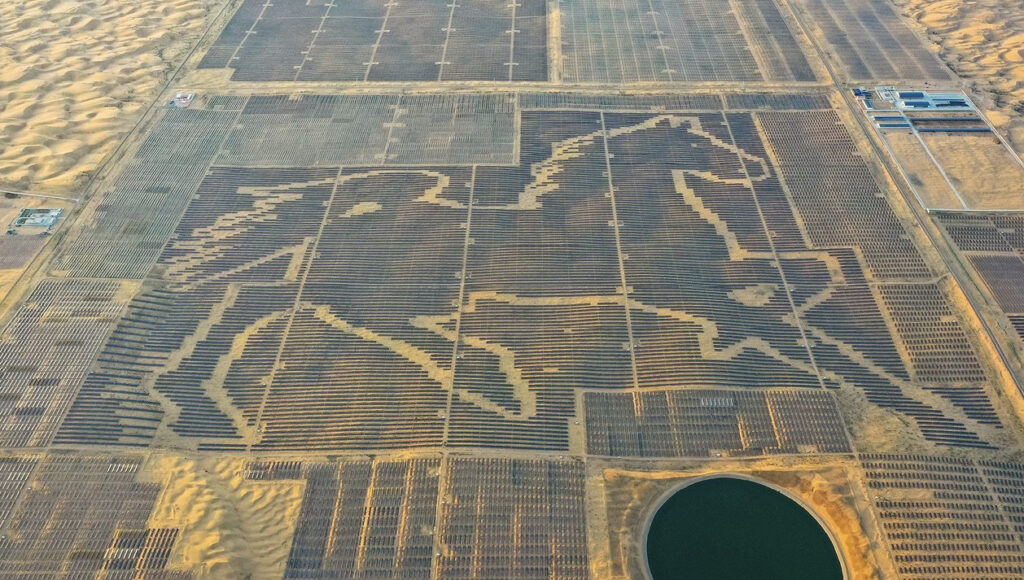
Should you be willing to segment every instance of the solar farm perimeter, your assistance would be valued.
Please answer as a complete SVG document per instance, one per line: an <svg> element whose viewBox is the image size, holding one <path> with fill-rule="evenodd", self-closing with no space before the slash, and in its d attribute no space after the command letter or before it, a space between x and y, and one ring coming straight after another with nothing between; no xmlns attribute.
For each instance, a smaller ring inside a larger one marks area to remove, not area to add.
<svg viewBox="0 0 1024 580"><path fill-rule="evenodd" d="M227 3L224 13L135 132L96 180L83 209L66 213L8 299L0 340L0 571L3 578L644 578L643 528L659 497L698 475L745 474L785 489L817 514L837 545L848 578L1020 578L1024 573L1021 359L1024 345L1024 213L1013 183L1024 183L1024 169L948 69L885 0L449 0L244 0Z"/></svg>

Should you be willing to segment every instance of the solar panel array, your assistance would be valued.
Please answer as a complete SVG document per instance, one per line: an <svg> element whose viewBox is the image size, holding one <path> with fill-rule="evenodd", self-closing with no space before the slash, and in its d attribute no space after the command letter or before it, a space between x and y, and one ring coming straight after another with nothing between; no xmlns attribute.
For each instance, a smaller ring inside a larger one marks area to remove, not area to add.
<svg viewBox="0 0 1024 580"><path fill-rule="evenodd" d="M1009 318L1012 326L1016 331L1019 336L1024 340L1024 315L1010 315Z"/></svg>
<svg viewBox="0 0 1024 580"><path fill-rule="evenodd" d="M39 461L38 457L30 456L6 456L0 458L0 472L3 476L0 480L0 528L4 528L7 524L18 503L23 491L29 482Z"/></svg>
<svg viewBox="0 0 1024 580"><path fill-rule="evenodd" d="M1000 424L997 414L982 386L988 379L962 325L957 318L940 288L933 284L893 284L880 286L881 294L900 337L900 342L908 351L913 371L917 380L927 384L929 388L963 409L967 416L982 423Z"/></svg>
<svg viewBox="0 0 1024 580"><path fill-rule="evenodd" d="M5 235L0 241L0 269L18 269L26 267L44 245L46 241L46 237L42 235Z"/></svg>
<svg viewBox="0 0 1024 580"><path fill-rule="evenodd" d="M341 458L330 461L255 460L246 467L246 479L261 481L302 480L304 491L285 569L285 578L429 578L434 577L589 578L589 567L583 505L584 468L581 460L422 456L402 459ZM146 527L162 486L138 481L144 456L52 455L0 457L0 569L6 577L192 578L192 572L166 568L181 530Z"/></svg>
<svg viewBox="0 0 1024 580"><path fill-rule="evenodd" d="M56 439L61 442L138 443L149 441L165 413L152 394L157 393L176 406L178 419L169 426L178 434L199 439L209 446L235 443L255 424L262 397L261 378L274 366L280 343L298 292L298 284L323 219L326 204L335 186L338 169L212 169L184 214L155 269L165 281L147 288L135 297L105 345ZM222 391L233 398L230 408L218 402Z"/></svg>
<svg viewBox="0 0 1024 580"><path fill-rule="evenodd" d="M199 68L230 68L235 81L529 81L562 80L567 82L610 83L704 81L815 81L820 77L806 56L811 46L786 6L773 0L736 3L725 0L687 0L683 2L632 0L614 6L591 0L557 0L553 18L543 0L474 0L470 2L412 2L396 0L362 0L340 3L324 0L245 0L200 62ZM801 0L799 14L823 39L830 58L836 59L850 80L947 80L951 72L930 52L890 5L882 0L859 0L853 4ZM555 71L548 71L548 24L558 27L551 33L559 44Z"/></svg>
<svg viewBox="0 0 1024 580"><path fill-rule="evenodd" d="M594 455L617 457L696 457L762 455L781 453L846 453L851 451L836 402L830 392L789 390L743 391L692 389L643 391L637 394L587 392L584 396L587 436L587 453Z"/></svg>
<svg viewBox="0 0 1024 580"><path fill-rule="evenodd" d="M862 159L853 141L833 110L807 114L783 112L766 113L759 116L767 137L779 160L781 173L790 191L794 204L802 217L809 237L819 247L857 245L872 273L879 277L909 278L930 276L929 270Z"/></svg>
<svg viewBox="0 0 1024 580"><path fill-rule="evenodd" d="M828 100L729 95L735 106L752 105L758 110L720 112L721 97L610 99L568 96L557 103L529 96L526 103L559 109L519 109L514 94L475 97L251 97L247 103L223 103L242 110L224 138L216 163L226 161L246 126L262 126L267 145L304 120L360 119L366 106L405 111L401 127L379 126L374 133L429 135L440 111L477 110L504 124L499 134L520 136L499 148L503 164L479 163L496 155L469 150L459 165L433 165L431 161L463 156L444 138L385 139L383 146L421 164L395 166L360 158L354 167L323 166L299 146L285 150L301 168L216 166L207 171L138 295L104 347L56 437L58 443L148 444L165 428L201 449L356 450L450 447L570 451L571 426L580 420L577 391L670 388L860 388L871 402L908 415L930 441L957 446L990 447L976 426L1001 426L984 389L986 378L941 292L927 285L932 276L834 112L806 109ZM927 390L948 398L960 410L938 409L927 401ZM860 186L817 178L821 171L856 177ZM927 320L947 341L920 336L918 320ZM671 103L715 109L650 112ZM901 295L889 279L920 281ZM894 341L910 340L908 369ZM166 143L161 124L151 140ZM947 374L954 358L961 375Z"/></svg>
<svg viewBox="0 0 1024 580"><path fill-rule="evenodd" d="M774 93L731 93L725 95L726 106L730 109L749 109L814 110L827 109L831 107L827 94L807 92L794 94Z"/></svg>
<svg viewBox="0 0 1024 580"><path fill-rule="evenodd" d="M1024 276L1024 264L1019 256L999 256L973 256L970 261L986 282L1004 312L1019 312L1024 311L1024 292L1019 285Z"/></svg>
<svg viewBox="0 0 1024 580"><path fill-rule="evenodd" d="M401 459L342 458L330 461L257 460L246 468L248 480L304 480L304 493L285 573L288 578L337 577L521 577L589 577L584 517L584 463L575 459L518 459L481 456L440 458L424 456ZM144 458L53 454L44 457L17 456L0 459L0 531L0 565L7 576L66 574L111 577L189 578L189 572L166 569L179 529L145 527L159 493L160 485L136 481ZM987 577L1016 578L1024 571L1024 509L1024 466L1015 463L907 455L862 455L860 460L869 495L901 578Z"/></svg>
<svg viewBox="0 0 1024 580"><path fill-rule="evenodd" d="M319 0L244 0L199 64L199 68L233 68L232 80L245 81L438 81L471 80L516 81L545 80L547 75L547 20L544 0L474 0L465 2L386 0L349 0L342 2Z"/></svg>
<svg viewBox="0 0 1024 580"><path fill-rule="evenodd" d="M901 342L909 352L913 369L919 379L931 383L971 383L984 382L986 378L964 330L939 287L934 284L892 284L879 287L884 302L901 338Z"/></svg>
<svg viewBox="0 0 1024 580"><path fill-rule="evenodd" d="M844 2L833 2L826 0L795 0L797 4L827 43L830 56L838 61L849 80L948 80L952 77L949 68L938 60L937 56L926 48L921 40L900 17L890 3L884 0L855 0Z"/></svg>
<svg viewBox="0 0 1024 580"><path fill-rule="evenodd" d="M49 444L109 332L114 328L127 300L124 284L114 280L62 280L48 279L39 283L0 335L0 446L7 448L45 446Z"/></svg>
<svg viewBox="0 0 1024 580"><path fill-rule="evenodd" d="M1009 316L1012 326L1020 337L1024 340L1024 216L1017 214L981 214L942 212L936 214L936 220L942 227L949 238L979 274L992 294L1001 310Z"/></svg>
<svg viewBox="0 0 1024 580"><path fill-rule="evenodd" d="M283 370L275 375L263 409L264 434L260 448L393 448L440 445L447 396L440 378L451 369L452 343L426 327L428 318L449 316L459 295L459 280L465 236L466 210L412 201L437 186L437 195L464 207L468 201L470 168L453 170L343 171L339 179L281 355Z"/></svg>
<svg viewBox="0 0 1024 580"><path fill-rule="evenodd" d="M493 163L510 164L515 163L515 96L496 94L382 95L310 95L295 97L280 95L256 95L249 98L236 123L227 136L215 164L223 165L309 167L349 165L368 166Z"/></svg>
<svg viewBox="0 0 1024 580"><path fill-rule="evenodd" d="M147 528L147 521L160 491L160 485L135 481L143 458L134 456L116 457L52 454L42 458L28 457L5 458L0 464L0 481L6 482L0 493L0 575L6 578L102 577L111 578L157 577L182 579L193 577L187 572L165 570L178 530Z"/></svg>
<svg viewBox="0 0 1024 580"><path fill-rule="evenodd" d="M894 565L902 578L1024 576L1024 467L1013 463L915 456L854 455L846 423L895 413L898 435L947 455L996 450L1010 439L990 397L991 383L948 289L841 118L815 44L852 79L949 79L949 73L884 0L782 2L775 0L241 0L198 66L230 74L228 94L201 94L187 106L158 108L83 214L57 245L43 279L7 319L0 337L0 490L0 577L193 578L181 556L198 531L186 520L179 529L155 510L163 485L152 478L167 458L240 458L229 485L286 486L302 498L280 538L285 578L585 578L637 564L641 552L629 544L655 490L621 469L672 469L721 457L752 458L768 471L778 455L831 456L818 462L857 462ZM938 217L1024 336L1024 224L1019 216L946 214ZM675 92L642 85L611 90L583 84L679 83Z"/></svg>
<svg viewBox="0 0 1024 580"><path fill-rule="evenodd" d="M306 491L285 577L306 577L309 571L320 570L337 573L341 577L406 578L430 578L433 549L432 530L437 503L439 459L415 459L404 461L342 462L335 471L323 465L308 465Z"/></svg>
<svg viewBox="0 0 1024 580"><path fill-rule="evenodd" d="M587 550L586 524L583 501L585 473L583 463L575 458L565 460L477 458L456 458L448 462L439 520L437 575L444 578L551 578L586 579L590 577Z"/></svg>
<svg viewBox="0 0 1024 580"><path fill-rule="evenodd" d="M706 93L669 94L663 93L650 94L646 93L628 94L562 92L519 93L519 104L521 109L566 110L639 111L657 112L666 111L698 111L732 109L745 111L754 110L816 110L831 108L827 92L809 89L800 93L731 92L723 95Z"/></svg>
<svg viewBox="0 0 1024 580"><path fill-rule="evenodd" d="M91 207L91 215L83 216L81 230L73 240L63 246L51 267L55 272L83 278L119 278L140 279L145 277L218 150L225 135L237 117L237 113L196 109L167 110L158 124L114 182L110 190L104 193L102 202Z"/></svg>
<svg viewBox="0 0 1024 580"><path fill-rule="evenodd" d="M579 459L518 459L493 457L425 456L402 459L341 458L330 462L256 461L248 465L247 478L259 480L304 479L304 494L285 572L285 578L481 578L589 578L589 572L583 504L584 467Z"/></svg>
<svg viewBox="0 0 1024 580"><path fill-rule="evenodd" d="M869 493L901 578L1018 578L1024 575L1024 519L1021 506L1024 496L1024 464L945 458L916 455L860 455Z"/></svg>
<svg viewBox="0 0 1024 580"><path fill-rule="evenodd" d="M601 93L548 92L521 93L519 100L521 109L558 110L602 110L609 111L622 110L655 111L670 110L695 110L718 109L722 107L722 99L720 95L704 93L696 94L637 94L633 95Z"/></svg>
<svg viewBox="0 0 1024 580"><path fill-rule="evenodd" d="M562 48L561 78L568 82L598 82L607 83L709 81L755 81L768 80L813 81L815 76L791 30L774 2L769 0L733 4L726 0L691 0L679 2L656 0L633 0L612 4L591 0L559 0Z"/></svg>
<svg viewBox="0 0 1024 580"><path fill-rule="evenodd" d="M200 68L229 68L235 81L337 81L557 81L595 83L710 81L743 81L808 82L820 78L807 57L811 46L787 6L774 0L735 3L727 0L629 0L612 6L595 0L557 0L553 16L544 0L475 0L463 2L383 0L360 0L338 3L327 0L244 0L199 64ZM801 0L799 14L824 39L830 57L838 60L849 79L892 79L947 80L951 74L884 0L859 0L853 4ZM549 34L559 43L554 71L548 71L548 25L557 27Z"/></svg>

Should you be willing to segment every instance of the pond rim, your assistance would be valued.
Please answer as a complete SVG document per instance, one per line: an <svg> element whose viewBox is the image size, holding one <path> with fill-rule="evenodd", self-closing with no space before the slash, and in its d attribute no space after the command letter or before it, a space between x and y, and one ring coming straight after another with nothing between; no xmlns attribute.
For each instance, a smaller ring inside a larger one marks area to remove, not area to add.
<svg viewBox="0 0 1024 580"><path fill-rule="evenodd" d="M738 479L761 485L779 493L793 502L813 517L829 538L840 564L843 580L850 580L847 561L844 554L831 527L816 511L812 509L800 498L782 486L745 474L725 472L707 474L690 478L675 485L661 495L648 512L644 522L641 546L643 558L643 572L645 580L654 580L650 569L649 558L647 547L650 530L655 516L669 499L682 490L696 483L713 479Z"/></svg>

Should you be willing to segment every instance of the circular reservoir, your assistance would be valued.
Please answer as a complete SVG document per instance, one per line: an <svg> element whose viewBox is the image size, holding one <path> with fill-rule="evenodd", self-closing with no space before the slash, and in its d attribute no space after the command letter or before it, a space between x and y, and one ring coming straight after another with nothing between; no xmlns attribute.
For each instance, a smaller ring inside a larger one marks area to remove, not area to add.
<svg viewBox="0 0 1024 580"><path fill-rule="evenodd" d="M713 477L692 483L675 492L660 506L650 523L646 544L647 563L653 580L701 579L728 580L813 578L820 580L843 580L842 566L830 536L812 514L785 494L750 480L733 477Z"/></svg>

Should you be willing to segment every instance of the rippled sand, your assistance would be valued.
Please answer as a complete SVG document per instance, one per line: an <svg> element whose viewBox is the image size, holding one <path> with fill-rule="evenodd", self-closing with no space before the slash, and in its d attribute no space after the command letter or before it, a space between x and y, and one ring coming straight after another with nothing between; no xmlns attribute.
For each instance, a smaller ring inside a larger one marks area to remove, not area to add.
<svg viewBox="0 0 1024 580"><path fill-rule="evenodd" d="M71 192L83 184L152 100L196 41L224 0L12 0L0 2L0 144L0 187L51 192Z"/></svg>
<svg viewBox="0 0 1024 580"><path fill-rule="evenodd" d="M1024 154L1024 3L1019 0L894 0L903 10L939 48L942 57L961 76L970 81L978 94L988 101L983 103L991 121L1006 134L1019 154Z"/></svg>

